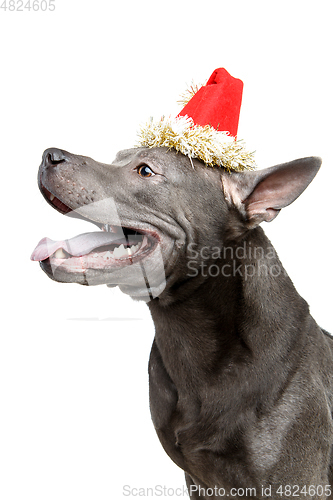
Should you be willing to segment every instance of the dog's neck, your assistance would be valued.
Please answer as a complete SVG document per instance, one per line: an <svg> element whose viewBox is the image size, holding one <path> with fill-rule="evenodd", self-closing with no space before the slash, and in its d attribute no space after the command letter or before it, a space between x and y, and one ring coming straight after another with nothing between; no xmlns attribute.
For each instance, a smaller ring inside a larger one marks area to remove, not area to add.
<svg viewBox="0 0 333 500"><path fill-rule="evenodd" d="M246 238L240 243L228 246L231 250L222 257L210 262L206 261L206 274L209 269L209 264L214 264L214 275L217 269L226 266L222 275L192 278L201 284L193 283L193 294L187 280L182 287L187 287L187 292L183 294L180 286L175 294L174 301L165 305L159 300L153 300L149 305L156 331L155 339L166 369L176 386L182 387L186 391L197 391L199 386L212 379L212 374L219 374L222 370L231 373L235 366L248 364L253 357L267 359L269 353L275 352L272 363L280 363L289 356L294 344L303 342L305 327L304 323L309 320L308 305L298 294L269 241L262 230L258 228L250 232Z"/></svg>

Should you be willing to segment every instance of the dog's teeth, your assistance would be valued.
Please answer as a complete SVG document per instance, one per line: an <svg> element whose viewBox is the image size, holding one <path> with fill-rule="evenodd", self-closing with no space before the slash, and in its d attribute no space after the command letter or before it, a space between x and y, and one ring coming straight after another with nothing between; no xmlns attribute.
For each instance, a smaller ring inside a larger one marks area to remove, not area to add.
<svg viewBox="0 0 333 500"><path fill-rule="evenodd" d="M63 250L64 249L60 248L54 253L54 257L58 259L66 259L66 255Z"/></svg>
<svg viewBox="0 0 333 500"><path fill-rule="evenodd" d="M119 259L120 258L127 256L128 256L127 250L125 248L123 244L119 245L121 246L115 248L113 252L114 257Z"/></svg>
<svg viewBox="0 0 333 500"><path fill-rule="evenodd" d="M127 250L128 254L130 257L138 251L139 247L139 245L132 245L128 247L127 246Z"/></svg>
<svg viewBox="0 0 333 500"><path fill-rule="evenodd" d="M49 198L51 202L54 200L55 196L52 194L51 193Z"/></svg>
<svg viewBox="0 0 333 500"><path fill-rule="evenodd" d="M120 248L121 247L115 247L113 251L113 254L115 258L119 258Z"/></svg>
<svg viewBox="0 0 333 500"><path fill-rule="evenodd" d="M104 259L107 260L108 260L112 257L112 253L109 251L107 251L104 255Z"/></svg>

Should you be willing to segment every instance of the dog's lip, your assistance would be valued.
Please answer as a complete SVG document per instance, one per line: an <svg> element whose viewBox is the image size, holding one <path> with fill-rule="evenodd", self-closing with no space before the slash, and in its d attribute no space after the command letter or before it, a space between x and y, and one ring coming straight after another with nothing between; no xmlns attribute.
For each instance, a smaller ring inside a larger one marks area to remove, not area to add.
<svg viewBox="0 0 333 500"><path fill-rule="evenodd" d="M160 242L160 236L157 230L152 228L150 224L147 224L134 221L122 221L122 225L113 224L113 225L107 222L103 222L82 215L75 209L71 208L49 190L45 187L40 174L39 181L39 187L46 201L54 208L62 214L83 220L98 226L101 230L106 231L114 232L119 230L119 228L124 228L130 230L135 231ZM105 229L107 225L109 229Z"/></svg>
<svg viewBox="0 0 333 500"><path fill-rule="evenodd" d="M142 246L144 247L142 251L140 248L133 254L129 253L129 250L125 249L124 245L116 246L116 249L112 251L106 249L103 251L94 251L78 256L72 256L64 252L64 255L59 257L57 251L47 258L42 260L41 262L61 269L69 273L81 273L86 271L89 269L109 270L133 264L141 260L149 253L153 251L153 247L143 240ZM122 255L117 257L114 255L117 250L122 251ZM60 252L63 252L61 248Z"/></svg>
<svg viewBox="0 0 333 500"><path fill-rule="evenodd" d="M73 209L72 209L63 202L50 191L48 190L42 181L41 175L40 173L39 180L39 186L42 193L47 202L52 205L52 207L59 211L61 213L65 215L66 214L73 211Z"/></svg>

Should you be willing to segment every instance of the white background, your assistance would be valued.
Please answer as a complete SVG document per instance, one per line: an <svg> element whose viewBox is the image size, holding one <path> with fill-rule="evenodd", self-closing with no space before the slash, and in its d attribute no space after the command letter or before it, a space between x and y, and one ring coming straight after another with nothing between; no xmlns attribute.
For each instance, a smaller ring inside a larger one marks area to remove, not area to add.
<svg viewBox="0 0 333 500"><path fill-rule="evenodd" d="M234 76L242 79L245 85L238 137L245 140L249 149L255 149L259 168L310 155L323 157L322 169L305 193L265 228L300 293L305 297L318 324L332 331L331 194L333 175L332 130L332 5L327 0L307 1L166 1L55 0L55 12L19 12L0 9L1 215L3 231L1 250L2 296L2 319L0 353L0 497L4 500L102 500L123 498L123 485L134 488L164 485L170 489L184 486L183 473L170 461L157 441L149 416L147 364L154 331L146 305L134 302L118 290L54 283L28 258L38 241L45 236L59 240L91 229L84 223L63 217L45 203L37 188L36 175L44 148L57 147L110 163L118 150L134 145L138 126L150 116L178 113L177 99L191 81L205 82L216 67L224 67Z"/></svg>

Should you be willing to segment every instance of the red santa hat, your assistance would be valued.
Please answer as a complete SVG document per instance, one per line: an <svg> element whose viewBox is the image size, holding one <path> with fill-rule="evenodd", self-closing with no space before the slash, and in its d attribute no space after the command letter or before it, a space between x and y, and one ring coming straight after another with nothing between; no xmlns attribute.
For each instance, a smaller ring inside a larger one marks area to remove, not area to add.
<svg viewBox="0 0 333 500"><path fill-rule="evenodd" d="M243 82L239 79L233 78L223 67L215 70L209 79L206 85L199 89L185 106L178 116L186 116L191 117L196 125L204 126L209 125L217 130L224 131L228 131L230 135L236 137L238 128L243 89Z"/></svg>
<svg viewBox="0 0 333 500"><path fill-rule="evenodd" d="M241 80L234 78L222 67L214 71L206 84L197 90L192 88L191 97L177 117L163 117L157 122L152 119L140 129L138 146L147 147L166 147L173 148L191 158L197 158L201 160L208 166L218 166L230 171L240 171L254 168L254 162L253 153L249 153L245 148L242 141L236 140L242 98L243 84Z"/></svg>

